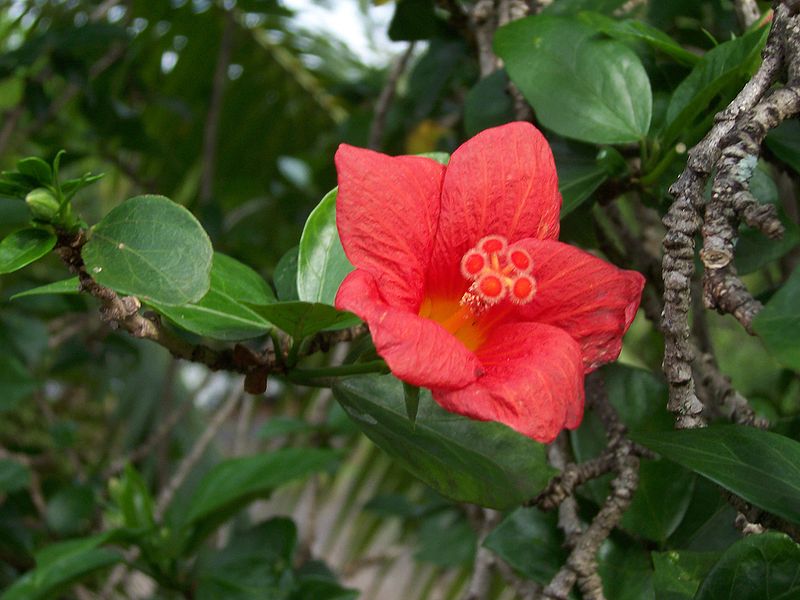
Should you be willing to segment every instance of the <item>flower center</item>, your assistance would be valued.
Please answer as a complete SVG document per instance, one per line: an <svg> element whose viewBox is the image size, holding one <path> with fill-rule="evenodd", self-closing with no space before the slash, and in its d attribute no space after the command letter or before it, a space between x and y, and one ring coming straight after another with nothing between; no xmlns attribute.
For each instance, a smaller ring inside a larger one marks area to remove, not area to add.
<svg viewBox="0 0 800 600"><path fill-rule="evenodd" d="M419 314L438 322L448 331L457 337L472 351L480 345L486 334L486 328L491 326L491 318L477 319L507 297L514 304L521 305L530 302L536 294L536 281L531 273L534 265L530 254L524 249L515 245L510 245L504 236L491 235L483 238L463 255L460 266L461 273L471 284L460 300L426 299Z"/></svg>

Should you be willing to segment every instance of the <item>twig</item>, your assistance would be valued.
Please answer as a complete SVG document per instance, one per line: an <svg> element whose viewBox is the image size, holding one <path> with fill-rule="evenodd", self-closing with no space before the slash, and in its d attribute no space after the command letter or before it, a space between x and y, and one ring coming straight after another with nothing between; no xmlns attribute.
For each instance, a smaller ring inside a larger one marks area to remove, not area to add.
<svg viewBox="0 0 800 600"><path fill-rule="evenodd" d="M236 23L231 11L224 11L223 26L214 74L212 82L212 89L203 132L202 167L200 179L199 202L201 206L206 206L211 202L214 196L214 184L216 169L216 159L218 140L219 125L225 86L227 79L227 71L230 61L233 43L233 35Z"/></svg>
<svg viewBox="0 0 800 600"><path fill-rule="evenodd" d="M477 520L478 538L477 549L473 565L470 583L461 600L483 600L487 598L492 578L492 569L495 563L495 555L487 548L483 546L483 541L500 520L500 513L489 509L480 509Z"/></svg>
<svg viewBox="0 0 800 600"><path fill-rule="evenodd" d="M390 107L394 98L399 80L406 69L413 52L415 46L414 42L410 42L407 48L400 56L393 65L388 78L376 103L375 112L371 125L368 140L368 146L370 149L377 150L381 148L383 135Z"/></svg>
<svg viewBox="0 0 800 600"><path fill-rule="evenodd" d="M581 464L567 463L564 467L561 474L551 479L546 488L534 499L526 503L526 506L536 506L545 511L555 508L572 495L577 487L590 480L601 476L613 470L615 463L613 455L608 453L604 453L600 456Z"/></svg>
<svg viewBox="0 0 800 600"><path fill-rule="evenodd" d="M691 305L691 282L694 271L694 239L701 227L700 212L703 205L703 193L706 182L720 154L721 141L733 128L737 118L754 107L774 82L783 64L783 33L790 18L788 9L782 5L777 8L773 25L764 52L761 66L730 104L716 116L713 128L689 153L686 169L668 191L675 199L663 221L667 229L663 244L662 275L665 289L662 328L665 338L664 372L669 386L669 409L676 417L676 425L681 428L701 427L706 423L702 416L703 405L696 394L691 365L694 353L689 342L690 334L688 315Z"/></svg>
<svg viewBox="0 0 800 600"><path fill-rule="evenodd" d="M221 406L213 416L203 432L198 438L170 480L160 493L157 499L154 511L154 517L156 521L160 521L175 494L197 463L201 459L207 448L219 430L235 409L243 395L242 387L238 386L232 386L232 390Z"/></svg>

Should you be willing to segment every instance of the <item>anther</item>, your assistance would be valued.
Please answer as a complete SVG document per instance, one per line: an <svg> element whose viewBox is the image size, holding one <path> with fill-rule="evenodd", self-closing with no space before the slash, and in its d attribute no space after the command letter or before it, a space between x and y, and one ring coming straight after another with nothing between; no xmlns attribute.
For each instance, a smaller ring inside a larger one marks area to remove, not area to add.
<svg viewBox="0 0 800 600"><path fill-rule="evenodd" d="M529 273L533 266L533 260L525 249L518 248L511 248L508 254L510 263L520 272L525 273Z"/></svg>
<svg viewBox="0 0 800 600"><path fill-rule="evenodd" d="M521 275L514 280L511 286L511 300L518 304L524 304L530 302L536 293L536 286L535 281L532 277L525 275Z"/></svg>
<svg viewBox="0 0 800 600"><path fill-rule="evenodd" d="M461 262L461 274L467 279L473 280L477 279L488 263L488 259L483 253L476 251L470 251L465 254Z"/></svg>
<svg viewBox="0 0 800 600"><path fill-rule="evenodd" d="M483 238L478 242L477 248L489 255L504 252L507 247L507 242L504 237L496 235L491 235Z"/></svg>
<svg viewBox="0 0 800 600"><path fill-rule="evenodd" d="M497 275L491 274L485 274L479 279L475 283L476 290L485 301L490 304L495 304L505 297L507 290L502 280Z"/></svg>

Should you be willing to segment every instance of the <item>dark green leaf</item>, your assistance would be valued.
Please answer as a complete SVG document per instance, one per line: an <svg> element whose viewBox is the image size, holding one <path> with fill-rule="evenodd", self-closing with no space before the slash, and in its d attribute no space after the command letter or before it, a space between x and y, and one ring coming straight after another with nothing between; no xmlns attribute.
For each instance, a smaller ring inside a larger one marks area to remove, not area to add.
<svg viewBox="0 0 800 600"><path fill-rule="evenodd" d="M800 345L798 341L800 337L800 312L798 308L800 304L800 267L797 267L789 278L755 318L753 324L754 331L758 334L769 351L784 365L796 371L800 371Z"/></svg>
<svg viewBox="0 0 800 600"><path fill-rule="evenodd" d="M599 12L610 15L623 4L627 0L559 0L550 3L544 8L543 13L554 15L574 16L584 11L590 10Z"/></svg>
<svg viewBox="0 0 800 600"><path fill-rule="evenodd" d="M297 287L299 299L306 302L316 302L332 305L341 282L353 267L345 255L339 237L336 221L336 204L337 190L335 189L326 195L308 217L300 240L297 269Z"/></svg>
<svg viewBox="0 0 800 600"><path fill-rule="evenodd" d="M0 459L0 494L12 493L25 488L29 485L31 472L29 468L16 460L8 459Z"/></svg>
<svg viewBox="0 0 800 600"><path fill-rule="evenodd" d="M18 293L11 296L11 300L32 296L45 295L56 295L65 294L76 295L80 293L79 289L80 283L78 276L36 287Z"/></svg>
<svg viewBox="0 0 800 600"><path fill-rule="evenodd" d="M226 512L232 507L238 507L256 498L269 495L275 488L294 480L328 468L336 461L336 454L329 450L306 448L292 448L249 457L229 459L218 464L204 477L194 493L186 510L185 520L189 524L198 522L216 513Z"/></svg>
<svg viewBox="0 0 800 600"><path fill-rule="evenodd" d="M419 404L420 388L403 382L404 398L407 416L412 423L415 423L418 412Z"/></svg>
<svg viewBox="0 0 800 600"><path fill-rule="evenodd" d="M752 503L766 510L793 522L800 522L800 443L780 435L749 427L732 425L721 425L702 429L631 434L634 440L659 453L663 456L699 473Z"/></svg>
<svg viewBox="0 0 800 600"><path fill-rule="evenodd" d="M767 147L781 160L788 164L795 171L800 173L800 122L794 119L783 121L777 128L771 130L766 138Z"/></svg>
<svg viewBox="0 0 800 600"><path fill-rule="evenodd" d="M711 570L695 596L695 600L789 600L793 598L800 598L800 547L784 534L773 532L767 532L762 534L745 537L727 550Z"/></svg>
<svg viewBox="0 0 800 600"><path fill-rule="evenodd" d="M617 600L654 600L653 581L653 571L648 554L640 546L628 543L624 544L612 536L604 541L598 553L598 573L603 583L603 589L606 598Z"/></svg>
<svg viewBox="0 0 800 600"><path fill-rule="evenodd" d="M272 324L254 310L252 306L262 306L275 302L274 295L265 280L249 267L221 253L214 253L209 290L198 302L176 306L165 305L155 302L148 303L179 326L196 334L220 340L233 341L257 337L265 334L272 328Z"/></svg>
<svg viewBox="0 0 800 600"><path fill-rule="evenodd" d="M257 435L260 439L267 440L288 435L300 433L307 433L315 430L314 426L302 419L278 415L270 418L258 431Z"/></svg>
<svg viewBox="0 0 800 600"><path fill-rule="evenodd" d="M19 579L0 596L0 600L44 600L55 597L71 583L81 579L101 569L106 568L122 560L121 554L114 550L99 547L114 537L115 532L111 531L84 538L51 544L36 555L36 568L28 572Z"/></svg>
<svg viewBox="0 0 800 600"><path fill-rule="evenodd" d="M70 485L61 488L49 499L45 517L48 527L57 534L61 536L68 536L75 535L88 528L95 508L94 504L94 494L91 488L85 485Z"/></svg>
<svg viewBox="0 0 800 600"><path fill-rule="evenodd" d="M284 254L278 262L275 268L273 279L278 298L283 302L290 301L299 300L297 283L298 277L297 277L299 254L299 246L291 249Z"/></svg>
<svg viewBox="0 0 800 600"><path fill-rule="evenodd" d="M535 496L546 484L554 472L546 463L544 446L499 423L477 421L447 412L436 405L428 391L422 391L416 423L409 421L406 411L402 383L393 377L375 375L349 378L336 383L334 390L337 399L366 435L405 468L440 493L453 499L501 509L513 507Z"/></svg>
<svg viewBox="0 0 800 600"><path fill-rule="evenodd" d="M52 233L43 229L33 228L28 228L13 232L0 242L0 274L10 273L20 269L48 254L56 244L56 236Z"/></svg>
<svg viewBox="0 0 800 600"><path fill-rule="evenodd" d="M0 354L0 390L2 390L2 395L0 395L0 413L15 409L19 402L30 394L39 387L39 383L27 370L17 358L6 353Z"/></svg>
<svg viewBox="0 0 800 600"><path fill-rule="evenodd" d="M692 600L702 580L719 558L719 552L670 551L668 552L653 552L651 556L654 567L654 577L653 581L657 600Z"/></svg>
<svg viewBox="0 0 800 600"><path fill-rule="evenodd" d="M430 515L423 520L419 532L419 545L414 555L416 560L446 567L464 567L471 566L474 561L477 542L476 533L463 513L451 510Z"/></svg>
<svg viewBox="0 0 800 600"><path fill-rule="evenodd" d="M690 66L695 64L700 60L699 56L686 50L668 35L659 29L639 20L628 19L620 21L595 12L584 12L579 15L580 20L594 28L613 38L628 42L633 41L640 41L669 56L678 62Z"/></svg>
<svg viewBox="0 0 800 600"><path fill-rule="evenodd" d="M294 338L300 339L325 329L349 327L358 323L357 317L348 312L339 311L327 304L298 302L280 302L265 306L253 307L253 310Z"/></svg>
<svg viewBox="0 0 800 600"><path fill-rule="evenodd" d="M562 219L578 207L610 176L617 174L621 167L625 167L625 161L615 149L608 147L599 151L595 148L572 142L557 140L551 143L556 163L559 180L559 189L563 198L561 213Z"/></svg>
<svg viewBox="0 0 800 600"><path fill-rule="evenodd" d="M636 489L630 506L623 516L622 525L625 529L639 536L662 543L672 534L681 522L691 500L695 477L691 472L665 460L642 460L639 475L639 484Z"/></svg>
<svg viewBox="0 0 800 600"><path fill-rule="evenodd" d="M84 247L82 252L89 274L99 283L121 293L138 296L144 301L151 301L166 305L178 305L199 301L209 289L213 250L209 238L193 215L183 207L162 196L146 195L132 198L116 207L93 228L90 240Z"/></svg>
<svg viewBox="0 0 800 600"><path fill-rule="evenodd" d="M743 36L721 44L708 51L696 65L684 81L680 83L673 93L668 106L666 120L668 124L664 136L667 142L674 140L691 127L697 118L705 116L715 97L731 85L734 89L731 95L736 93L740 86L736 84L750 74L756 67L761 49L766 39L768 28L762 28L751 32Z"/></svg>
<svg viewBox="0 0 800 600"><path fill-rule="evenodd" d="M36 157L28 157L17 162L17 168L19 172L38 181L41 185L49 185L53 184L53 174L49 165L41 159Z"/></svg>
<svg viewBox="0 0 800 600"><path fill-rule="evenodd" d="M484 545L494 552L515 569L528 578L543 584L547 584L566 560L566 553L563 542L563 536L557 526L556 512L544 513L535 508L518 508L504 519L497 528L490 533L484 541Z"/></svg>
<svg viewBox="0 0 800 600"><path fill-rule="evenodd" d="M652 93L647 75L639 59L632 50L617 41L596 39L594 30L573 20L538 15L515 21L499 29L495 36L495 50L504 61L508 74L533 107L540 122L560 135L594 143L605 144L635 142L644 138L649 129L652 105Z"/></svg>
<svg viewBox="0 0 800 600"><path fill-rule="evenodd" d="M464 127L467 135L472 136L485 129L506 123L514 120L514 108L512 99L508 92L509 80L504 70L500 69L490 75L479 80L467 95L464 106Z"/></svg>

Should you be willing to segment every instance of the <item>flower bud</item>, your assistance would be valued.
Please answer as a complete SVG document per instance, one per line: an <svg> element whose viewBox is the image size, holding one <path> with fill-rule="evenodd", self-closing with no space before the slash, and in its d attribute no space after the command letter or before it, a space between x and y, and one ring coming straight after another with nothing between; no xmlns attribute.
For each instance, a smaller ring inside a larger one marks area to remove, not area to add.
<svg viewBox="0 0 800 600"><path fill-rule="evenodd" d="M60 209L59 203L55 196L48 189L39 187L33 190L26 195L25 202L29 207L35 219L49 222L56 218Z"/></svg>

